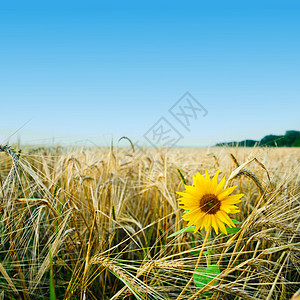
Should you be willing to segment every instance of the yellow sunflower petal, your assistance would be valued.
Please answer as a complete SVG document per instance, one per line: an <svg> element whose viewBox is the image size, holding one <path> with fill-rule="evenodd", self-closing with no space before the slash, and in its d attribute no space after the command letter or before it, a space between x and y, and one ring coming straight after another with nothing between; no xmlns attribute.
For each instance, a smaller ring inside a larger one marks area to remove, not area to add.
<svg viewBox="0 0 300 300"><path fill-rule="evenodd" d="M210 181L210 177L207 170L205 170L205 179Z"/></svg>
<svg viewBox="0 0 300 300"><path fill-rule="evenodd" d="M195 227L195 231L194 232L198 231L200 228L200 230L202 229L204 225L204 221L205 215L203 212L197 219L195 219L194 223Z"/></svg>
<svg viewBox="0 0 300 300"><path fill-rule="evenodd" d="M218 226L216 221L216 217L212 217L212 226L214 229L216 233L217 235L218 233Z"/></svg>
<svg viewBox="0 0 300 300"><path fill-rule="evenodd" d="M208 230L211 226L211 215L208 214L203 217L205 218L204 225L206 230Z"/></svg>
<svg viewBox="0 0 300 300"><path fill-rule="evenodd" d="M182 209L186 210L193 211L199 208L199 205L186 205L179 203L179 205Z"/></svg>
<svg viewBox="0 0 300 300"><path fill-rule="evenodd" d="M221 203L220 210L222 210L226 212L227 213L231 213L231 210L237 209L237 207L233 204L229 204L222 202Z"/></svg>
<svg viewBox="0 0 300 300"><path fill-rule="evenodd" d="M188 194L185 192L175 192L181 196L184 196Z"/></svg>
<svg viewBox="0 0 300 300"><path fill-rule="evenodd" d="M222 201L222 205L223 203L226 204L235 204L241 202L241 201L240 197L241 198L245 195L243 194L236 194L234 195L229 196L223 200Z"/></svg>
<svg viewBox="0 0 300 300"><path fill-rule="evenodd" d="M221 204L220 210L221 209L227 213L230 213L231 209L231 206L227 205L223 205Z"/></svg>
<svg viewBox="0 0 300 300"><path fill-rule="evenodd" d="M183 217L184 220L189 221L187 220L192 220L194 217L198 217L199 215L200 212L201 214L201 210L198 208L194 210L191 210L185 213Z"/></svg>
<svg viewBox="0 0 300 300"><path fill-rule="evenodd" d="M234 191L234 189L238 186L235 186L227 188L226 189L222 191L218 194L218 198L219 200L223 200L225 198Z"/></svg>
<svg viewBox="0 0 300 300"><path fill-rule="evenodd" d="M179 202L186 205L195 205L199 207L199 200L192 199L188 198L182 198L178 200L180 201Z"/></svg>
<svg viewBox="0 0 300 300"><path fill-rule="evenodd" d="M194 186L198 189L202 189L201 188L204 184L205 180L203 176L198 172L197 172L196 176L193 176L193 182Z"/></svg>
<svg viewBox="0 0 300 300"><path fill-rule="evenodd" d="M199 229L201 225L201 223L197 223L199 224L195 225L195 228L194 233L196 233Z"/></svg>
<svg viewBox="0 0 300 300"><path fill-rule="evenodd" d="M205 181L205 178L198 172L197 171L195 178L198 184L202 185Z"/></svg>
<svg viewBox="0 0 300 300"><path fill-rule="evenodd" d="M203 194L209 193L209 189L208 188L209 186L207 182L206 178L204 178L198 171L196 175L196 176L193 181L195 186L197 190Z"/></svg>
<svg viewBox="0 0 300 300"><path fill-rule="evenodd" d="M224 176L218 185L216 189L216 195L220 195L219 194L223 188L225 184L225 176Z"/></svg>
<svg viewBox="0 0 300 300"><path fill-rule="evenodd" d="M219 173L219 169L214 176L211 182L211 192L215 194L216 192L217 187L218 185L217 180Z"/></svg>
<svg viewBox="0 0 300 300"><path fill-rule="evenodd" d="M186 185L185 188L186 188L186 192L191 195L197 197L199 192L194 186L190 186Z"/></svg>
<svg viewBox="0 0 300 300"><path fill-rule="evenodd" d="M225 226L221 220L216 216L216 217L215 219L217 224L221 231L225 234L227 234L227 231Z"/></svg>
<svg viewBox="0 0 300 300"><path fill-rule="evenodd" d="M208 170L205 170L205 174L206 186L206 192L209 193L213 193L213 189L211 179L210 181L210 177L207 171Z"/></svg>
<svg viewBox="0 0 300 300"><path fill-rule="evenodd" d="M182 199L186 200L190 200L197 201L199 200L199 198L195 196L193 196L187 193L183 194L182 192L181 198L180 196L177 200L182 200Z"/></svg>
<svg viewBox="0 0 300 300"><path fill-rule="evenodd" d="M232 221L224 211L221 210L217 212L217 215L219 219L230 227L235 227L234 223Z"/></svg>

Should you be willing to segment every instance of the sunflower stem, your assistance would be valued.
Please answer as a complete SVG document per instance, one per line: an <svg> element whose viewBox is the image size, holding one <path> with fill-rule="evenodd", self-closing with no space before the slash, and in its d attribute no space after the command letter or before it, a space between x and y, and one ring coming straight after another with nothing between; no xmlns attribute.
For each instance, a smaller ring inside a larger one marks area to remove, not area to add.
<svg viewBox="0 0 300 300"><path fill-rule="evenodd" d="M193 273L194 274L198 267L204 250L206 244L210 236L211 228L210 226L207 231L203 242L202 247L197 260L194 271ZM193 275L192 275L191 279L188 282L177 298L176 300L184 299L183 298L183 296L186 291L192 282L193 280Z"/></svg>

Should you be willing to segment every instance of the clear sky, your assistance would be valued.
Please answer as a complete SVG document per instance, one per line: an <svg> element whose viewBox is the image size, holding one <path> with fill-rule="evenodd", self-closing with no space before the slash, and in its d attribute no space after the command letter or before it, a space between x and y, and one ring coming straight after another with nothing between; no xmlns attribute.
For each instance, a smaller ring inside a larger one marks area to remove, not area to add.
<svg viewBox="0 0 300 300"><path fill-rule="evenodd" d="M2 1L0 5L0 102L1 113L0 142L13 141L19 137L23 143L45 143L53 140L62 143L72 143L87 139L94 143L108 144L111 137L116 141L124 134L134 141L143 139L143 135L163 116L184 136L178 145L212 145L219 142L249 138L259 139L268 134L281 134L290 129L300 130L299 114L300 102L300 1L128 1L29 1ZM168 110L188 90L207 111L207 115L191 122L190 132L180 125Z"/></svg>

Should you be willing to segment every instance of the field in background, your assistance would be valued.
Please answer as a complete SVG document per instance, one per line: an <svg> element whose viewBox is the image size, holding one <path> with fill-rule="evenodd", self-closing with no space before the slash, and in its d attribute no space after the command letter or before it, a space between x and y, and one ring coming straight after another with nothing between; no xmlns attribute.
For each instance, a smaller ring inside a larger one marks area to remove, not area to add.
<svg viewBox="0 0 300 300"><path fill-rule="evenodd" d="M176 299L192 276L203 239L201 235L187 232L168 238L171 234L187 226L182 219L182 210L178 208L176 190L181 192L184 188L177 170L179 168L189 184L198 170L202 175L206 169L211 176L220 169L219 181L225 174L231 185L239 185L235 193L245 193L240 206L242 211L233 217L242 222L240 231L227 235L213 235L214 243L206 246L213 251L212 263L219 265L221 272L214 284L208 287L205 296L214 299L290 299L300 288L300 225L299 174L300 152L297 148L177 148L166 150L145 149L139 153L130 148L94 148L24 147L20 153L10 148L2 148L0 155L0 214L0 275L1 299ZM201 289L192 283L182 298L189 299ZM204 257L200 263L204 269L206 262Z"/></svg>

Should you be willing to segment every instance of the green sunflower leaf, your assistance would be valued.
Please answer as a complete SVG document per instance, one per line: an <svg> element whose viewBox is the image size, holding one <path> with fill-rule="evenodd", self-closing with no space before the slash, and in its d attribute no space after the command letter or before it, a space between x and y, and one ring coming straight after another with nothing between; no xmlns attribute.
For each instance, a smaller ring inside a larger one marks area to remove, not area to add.
<svg viewBox="0 0 300 300"><path fill-rule="evenodd" d="M234 219L231 219L234 224L240 224L243 223L239 221Z"/></svg>
<svg viewBox="0 0 300 300"><path fill-rule="evenodd" d="M170 238L182 233L187 232L194 232L195 228L195 226L191 226L184 228L168 236L167 238Z"/></svg>
<svg viewBox="0 0 300 300"><path fill-rule="evenodd" d="M238 232L241 228L242 227L235 227L229 228L231 227L226 227L227 233L228 234L234 234ZM223 232L221 232L216 236L219 237L225 235Z"/></svg>
<svg viewBox="0 0 300 300"><path fill-rule="evenodd" d="M227 228L227 233L229 234L236 233L242 228L238 227L233 227L231 228Z"/></svg>
<svg viewBox="0 0 300 300"><path fill-rule="evenodd" d="M199 268L194 272L193 277L193 281L196 286L200 288L202 288L207 285L207 284L221 273L221 272L218 266L216 265L211 265L206 268ZM216 282L213 284L215 285L218 283Z"/></svg>

